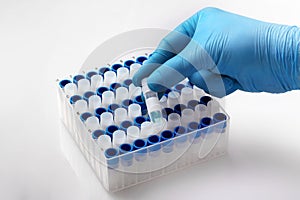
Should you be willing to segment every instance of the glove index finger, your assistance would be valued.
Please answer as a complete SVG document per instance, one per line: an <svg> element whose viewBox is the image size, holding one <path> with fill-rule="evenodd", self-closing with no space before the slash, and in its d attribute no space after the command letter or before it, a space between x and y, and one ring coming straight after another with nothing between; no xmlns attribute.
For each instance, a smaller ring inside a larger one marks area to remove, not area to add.
<svg viewBox="0 0 300 200"><path fill-rule="evenodd" d="M194 31L196 27L195 19L195 15L182 23L161 40L157 48L143 65L133 78L134 85L139 86L141 85L141 80L146 77L150 76L152 72L156 70L158 67L178 54L190 43L192 35L194 35Z"/></svg>
<svg viewBox="0 0 300 200"><path fill-rule="evenodd" d="M173 56L170 52L165 51L158 49L156 49L148 59L148 60L145 61L142 66L135 74L132 80L134 85L139 86L141 86L141 80L148 76L156 69L162 64L166 61Z"/></svg>
<svg viewBox="0 0 300 200"><path fill-rule="evenodd" d="M142 79L151 75L153 71L154 71L158 68L164 63L171 59L182 51L190 41L192 39L184 33L175 30L171 32L166 36L166 37L162 39L159 45L155 51L152 54L147 61L146 60L140 69L135 75L133 78L133 83L137 86L141 86L141 81Z"/></svg>

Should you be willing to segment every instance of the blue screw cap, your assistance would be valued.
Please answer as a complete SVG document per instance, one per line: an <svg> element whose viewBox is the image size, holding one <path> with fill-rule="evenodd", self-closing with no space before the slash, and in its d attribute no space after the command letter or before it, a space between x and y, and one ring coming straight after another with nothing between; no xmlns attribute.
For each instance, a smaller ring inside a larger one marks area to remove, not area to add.
<svg viewBox="0 0 300 200"><path fill-rule="evenodd" d="M67 85L69 83L71 83L71 81L66 79L65 80L61 80L59 83L60 88L64 88L66 84Z"/></svg>

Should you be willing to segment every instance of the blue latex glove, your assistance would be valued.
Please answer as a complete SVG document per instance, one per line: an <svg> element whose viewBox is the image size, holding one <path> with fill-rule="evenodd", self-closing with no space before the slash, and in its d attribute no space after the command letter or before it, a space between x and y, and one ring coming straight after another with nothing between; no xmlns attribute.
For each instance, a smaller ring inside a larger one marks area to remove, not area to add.
<svg viewBox="0 0 300 200"><path fill-rule="evenodd" d="M231 93L238 89L251 92L263 92L280 93L300 88L300 71L298 59L299 52L300 32L299 27L281 25L263 22L230 13L214 8L205 8L197 13L181 24L161 41L158 47L133 78L133 83L138 86L143 78L148 77L148 86L154 91L161 92L181 81L187 77L191 83L203 89L207 92L215 96L221 97Z"/></svg>

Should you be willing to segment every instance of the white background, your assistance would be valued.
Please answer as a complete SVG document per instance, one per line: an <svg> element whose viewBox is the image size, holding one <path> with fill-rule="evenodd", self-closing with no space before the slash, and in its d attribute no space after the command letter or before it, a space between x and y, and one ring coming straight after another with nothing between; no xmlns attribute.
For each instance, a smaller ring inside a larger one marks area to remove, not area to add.
<svg viewBox="0 0 300 200"><path fill-rule="evenodd" d="M1 70L0 87L1 91L0 114L0 200L17 199L53 199L57 200L64 199L213 199L300 199L300 132L299 128L300 102L300 90L279 95L236 92L226 98L226 109L232 118L229 145L229 154L225 157L175 173L115 194L108 194L97 181L91 172L87 172L91 177L77 176L61 151L60 143L55 79L76 72L89 54L101 43L112 36L131 29L150 27L171 29L198 10L207 6L214 6L261 20L293 25L300 25L300 3L292 0L227 0L180 0L165 1L159 0L143 1L139 0L115 1L80 1L66 0L40 1L36 0L20 1L1 1L0 2L0 62Z"/></svg>

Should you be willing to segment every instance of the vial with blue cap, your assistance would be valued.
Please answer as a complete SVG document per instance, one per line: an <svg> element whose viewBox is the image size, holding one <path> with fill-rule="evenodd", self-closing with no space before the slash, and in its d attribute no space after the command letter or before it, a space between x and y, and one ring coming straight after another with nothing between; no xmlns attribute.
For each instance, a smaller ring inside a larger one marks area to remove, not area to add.
<svg viewBox="0 0 300 200"><path fill-rule="evenodd" d="M136 62L132 60L126 60L124 63L124 67L128 69L130 69L130 66Z"/></svg>
<svg viewBox="0 0 300 200"><path fill-rule="evenodd" d="M104 151L104 154L107 159L106 161L109 168L114 168L112 169L118 168L119 164L119 156L118 158L119 152L117 148L109 148Z"/></svg>
<svg viewBox="0 0 300 200"><path fill-rule="evenodd" d="M100 136L105 134L105 131L100 129L96 129L98 130L94 130L92 133L92 138L95 140L97 140Z"/></svg>
<svg viewBox="0 0 300 200"><path fill-rule="evenodd" d="M135 167L134 169L133 166L133 155L132 150L133 152L133 147L132 145L128 143L123 143L125 144L121 144L119 148L120 156L120 162L122 167L124 184L125 186L128 185L134 184L136 181L135 175L133 174L132 173L132 172L136 173Z"/></svg>
<svg viewBox="0 0 300 200"><path fill-rule="evenodd" d="M160 136L162 143L163 141L162 146L162 151L165 153L171 153L173 151L174 141L171 139L174 138L174 132L169 130L164 130L166 131L161 132Z"/></svg>
<svg viewBox="0 0 300 200"><path fill-rule="evenodd" d="M228 138L226 133L225 135L227 124L227 122L228 118L226 114L222 113L217 113L213 115L214 131L215 133L219 135L219 140L217 144L216 145L216 151L220 153L224 153L226 150L227 145L228 141Z"/></svg>
<svg viewBox="0 0 300 200"><path fill-rule="evenodd" d="M93 116L91 113L87 112L83 113L80 115L80 117L81 121L84 122L88 119L87 118L91 117L92 116Z"/></svg>
<svg viewBox="0 0 300 200"><path fill-rule="evenodd" d="M162 116L166 119L168 119L168 116L175 111L171 108L167 107L166 107L162 109Z"/></svg>
<svg viewBox="0 0 300 200"><path fill-rule="evenodd" d="M74 82L77 86L79 80L84 79L85 79L85 76L80 74L73 77L73 84Z"/></svg>
<svg viewBox="0 0 300 200"><path fill-rule="evenodd" d="M103 78L104 76L104 74L108 71L110 71L110 68L106 67L101 67L98 72L99 72L99 76L100 74Z"/></svg>
<svg viewBox="0 0 300 200"><path fill-rule="evenodd" d="M110 112L114 114L115 110L121 107L120 106L119 104L112 103L114 104L110 104L108 107L108 112Z"/></svg>
<svg viewBox="0 0 300 200"><path fill-rule="evenodd" d="M147 113L147 107L144 101L143 100L142 96L140 95L139 95L134 98L134 103L140 105L141 109L142 115L146 115Z"/></svg>
<svg viewBox="0 0 300 200"><path fill-rule="evenodd" d="M200 142L200 139L201 133L199 129L199 123L197 122L190 122L188 125L187 131L189 134L189 139L190 143L194 143L195 144Z"/></svg>
<svg viewBox="0 0 300 200"><path fill-rule="evenodd" d="M187 141L187 128L183 126L177 126L176 128L175 126L174 133L176 138L175 139L175 145L178 147L183 147L184 145Z"/></svg>
<svg viewBox="0 0 300 200"><path fill-rule="evenodd" d="M160 152L159 150L161 149L161 143L160 145L161 138L157 135L152 135L147 138L147 144L149 152L149 156L154 157L155 157L159 156Z"/></svg>
<svg viewBox="0 0 300 200"><path fill-rule="evenodd" d="M227 123L226 124L227 118L227 116L223 113L217 113L215 114L214 114L212 119L215 129L217 129L217 132L224 133L226 129Z"/></svg>
<svg viewBox="0 0 300 200"><path fill-rule="evenodd" d="M146 158L147 152L147 148L146 150L147 142L143 139L138 139L133 142L133 150L135 150L134 156L137 161L141 162L145 161L147 157Z"/></svg>
<svg viewBox="0 0 300 200"><path fill-rule="evenodd" d="M130 79L126 79L125 81L124 79L122 86L128 89L130 88L128 87L132 84L132 80Z"/></svg>
<svg viewBox="0 0 300 200"><path fill-rule="evenodd" d="M71 97L70 98L69 102L70 100L70 104L72 104L72 105L76 103L78 100L82 100L82 96L78 95L75 95Z"/></svg>
<svg viewBox="0 0 300 200"><path fill-rule="evenodd" d="M205 134L209 134L213 132L213 127L211 125L213 124L213 120L209 117L205 117L201 119L200 122L200 128L202 133Z"/></svg>
<svg viewBox="0 0 300 200"><path fill-rule="evenodd" d="M119 127L115 125L111 125L107 127L105 133L105 134L111 136L109 137L113 138L113 133L118 130L119 130Z"/></svg>
<svg viewBox="0 0 300 200"><path fill-rule="evenodd" d="M133 153L131 153L133 149L133 146L132 145L128 143L124 143L119 146L119 151L121 155L120 160L121 158L121 164L126 167L131 166L133 162Z"/></svg>
<svg viewBox="0 0 300 200"><path fill-rule="evenodd" d="M207 106L208 102L212 100L213 99L209 96L204 96L200 98L200 104L205 104L203 105Z"/></svg>
<svg viewBox="0 0 300 200"><path fill-rule="evenodd" d="M113 64L111 67L111 70L116 73L117 73L117 70L122 67L123 67L123 65L118 63L115 63L117 64Z"/></svg>
<svg viewBox="0 0 300 200"><path fill-rule="evenodd" d="M64 89L64 88L67 84L71 83L71 81L66 79L65 80L61 80L59 83L60 88Z"/></svg>
<svg viewBox="0 0 300 200"><path fill-rule="evenodd" d="M139 116L135 118L134 121L134 125L140 128L142 123L144 123L146 120L146 118L142 116Z"/></svg>
<svg viewBox="0 0 300 200"><path fill-rule="evenodd" d="M136 58L136 62L142 65L144 61L146 61L148 58L144 56L140 56Z"/></svg>
<svg viewBox="0 0 300 200"><path fill-rule="evenodd" d="M92 76L99 74L95 71L89 71L88 73L87 71L86 78L87 79L90 81L91 81Z"/></svg>
<svg viewBox="0 0 300 200"><path fill-rule="evenodd" d="M109 90L115 93L118 88L122 86L120 83L112 83L110 86Z"/></svg>
<svg viewBox="0 0 300 200"><path fill-rule="evenodd" d="M123 108L126 108L124 109L128 110L128 106L132 104L134 102L130 99L124 99L121 104Z"/></svg>
<svg viewBox="0 0 300 200"><path fill-rule="evenodd" d="M174 91L176 91L180 93L181 93L181 90L186 87L184 84L180 83L178 85L177 83L174 87Z"/></svg>
<svg viewBox="0 0 300 200"><path fill-rule="evenodd" d="M83 94L83 99L87 101L88 103L89 98L97 93L93 92L94 91L88 91Z"/></svg>
<svg viewBox="0 0 300 200"><path fill-rule="evenodd" d="M102 95L105 91L109 91L110 90L106 87L99 87L96 92L98 96L100 96L102 99Z"/></svg>
<svg viewBox="0 0 300 200"><path fill-rule="evenodd" d="M106 108L102 107L97 107L99 108L96 108L94 113L96 117L100 120L100 115L101 117L102 113L107 112Z"/></svg>
<svg viewBox="0 0 300 200"><path fill-rule="evenodd" d="M126 121L121 122L120 127L120 129L126 132L129 127L133 125L134 124L130 121L128 120L124 120Z"/></svg>

